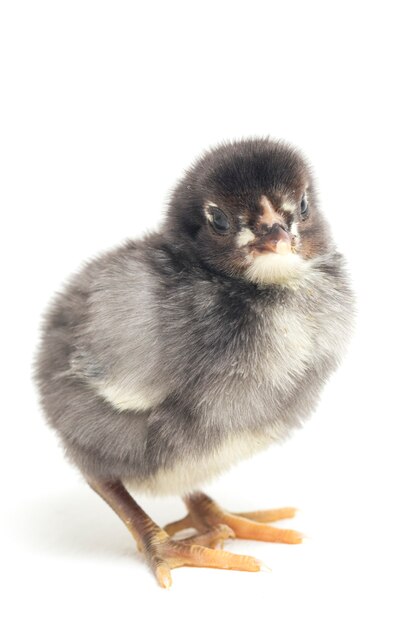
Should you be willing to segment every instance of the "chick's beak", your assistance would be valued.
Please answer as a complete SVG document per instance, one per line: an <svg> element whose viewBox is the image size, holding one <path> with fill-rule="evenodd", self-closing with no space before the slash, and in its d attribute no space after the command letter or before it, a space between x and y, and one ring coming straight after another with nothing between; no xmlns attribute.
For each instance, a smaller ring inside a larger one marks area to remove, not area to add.
<svg viewBox="0 0 417 626"><path fill-rule="evenodd" d="M282 255L289 254L292 249L292 238L287 231L277 224L274 224L268 231L266 234L256 238L251 245L252 250L255 255L270 252L278 253Z"/></svg>

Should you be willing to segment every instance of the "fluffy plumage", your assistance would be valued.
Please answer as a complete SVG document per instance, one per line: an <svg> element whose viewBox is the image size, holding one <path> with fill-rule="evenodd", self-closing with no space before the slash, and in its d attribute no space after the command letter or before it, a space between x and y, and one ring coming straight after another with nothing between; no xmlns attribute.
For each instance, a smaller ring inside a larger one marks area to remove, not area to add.
<svg viewBox="0 0 417 626"><path fill-rule="evenodd" d="M62 439L69 458L88 476L120 479L156 493L184 493L192 490L233 463L290 434L315 408L324 383L341 359L351 326L352 300L342 256L336 251L325 221L318 208L312 177L300 153L281 142L259 139L224 144L204 154L186 174L173 193L162 228L150 236L128 242L91 261L71 279L47 312L35 370L46 418ZM228 231L220 234L212 227L216 208L228 218ZM308 203L308 215L300 214ZM286 254L277 253L280 244Z"/></svg>

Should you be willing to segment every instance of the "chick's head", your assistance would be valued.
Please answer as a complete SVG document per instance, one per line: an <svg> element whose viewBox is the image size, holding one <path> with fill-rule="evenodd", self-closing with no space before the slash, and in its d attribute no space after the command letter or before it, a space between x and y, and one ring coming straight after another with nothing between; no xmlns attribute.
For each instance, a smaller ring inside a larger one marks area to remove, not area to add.
<svg viewBox="0 0 417 626"><path fill-rule="evenodd" d="M200 262L214 272L259 284L291 284L304 275L311 259L330 251L331 241L327 226L318 209L313 180L308 166L300 154L292 147L283 142L266 139L251 139L222 144L205 153L187 172L174 191L169 205L166 224L169 239L195 262Z"/></svg>

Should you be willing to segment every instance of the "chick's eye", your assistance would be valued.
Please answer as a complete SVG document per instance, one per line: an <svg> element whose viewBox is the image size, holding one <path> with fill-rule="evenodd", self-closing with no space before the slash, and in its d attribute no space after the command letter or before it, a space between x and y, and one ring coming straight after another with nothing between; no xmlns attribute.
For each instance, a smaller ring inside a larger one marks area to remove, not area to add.
<svg viewBox="0 0 417 626"><path fill-rule="evenodd" d="M215 231L220 234L225 234L229 231L230 227L229 221L224 212L217 208L213 208L212 211L212 224Z"/></svg>
<svg viewBox="0 0 417 626"><path fill-rule="evenodd" d="M300 210L302 218L304 218L304 219L308 216L309 210L308 203L306 198L305 195L302 198L300 205Z"/></svg>

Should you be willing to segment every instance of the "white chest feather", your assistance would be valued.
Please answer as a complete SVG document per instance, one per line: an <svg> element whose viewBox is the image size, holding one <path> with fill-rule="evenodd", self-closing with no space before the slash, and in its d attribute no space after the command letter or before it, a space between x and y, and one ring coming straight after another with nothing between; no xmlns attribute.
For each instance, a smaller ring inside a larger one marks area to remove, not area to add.
<svg viewBox="0 0 417 626"><path fill-rule="evenodd" d="M145 481L125 481L126 485L135 490L148 492L160 495L183 495L199 488L240 461L251 457L278 440L280 436L275 426L274 432L267 432L260 434L242 434L231 437L215 450L203 455L199 454L197 459L190 456L184 457L169 469L161 469ZM286 430L283 426L281 436L283 440L286 435Z"/></svg>
<svg viewBox="0 0 417 626"><path fill-rule="evenodd" d="M303 374L314 358L315 334L314 321L296 311L283 308L277 308L276 313L271 317L267 337L263 347L264 351L261 366L267 379L272 380L275 386L284 389L288 389L295 377Z"/></svg>

